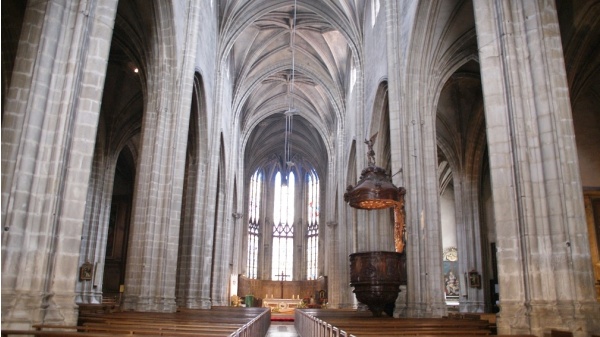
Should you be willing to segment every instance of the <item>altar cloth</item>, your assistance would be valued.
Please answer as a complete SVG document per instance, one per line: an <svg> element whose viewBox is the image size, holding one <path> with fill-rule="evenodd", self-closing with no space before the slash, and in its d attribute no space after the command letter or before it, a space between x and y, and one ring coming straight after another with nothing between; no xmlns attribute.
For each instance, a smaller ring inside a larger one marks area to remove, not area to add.
<svg viewBox="0 0 600 337"><path fill-rule="evenodd" d="M287 312L289 309L289 313L294 311L292 310L298 307L302 300L300 299L284 299L272 298L263 299L263 307L269 307L272 309L277 308L281 312Z"/></svg>

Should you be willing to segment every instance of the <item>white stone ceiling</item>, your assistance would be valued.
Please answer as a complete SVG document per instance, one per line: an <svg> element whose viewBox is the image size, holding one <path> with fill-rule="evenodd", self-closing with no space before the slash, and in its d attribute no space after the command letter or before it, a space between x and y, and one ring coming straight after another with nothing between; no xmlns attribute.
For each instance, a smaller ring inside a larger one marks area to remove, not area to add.
<svg viewBox="0 0 600 337"><path fill-rule="evenodd" d="M365 1L338 0L334 1L310 0L297 1L295 36L292 55L292 37L294 17L294 0L275 0L271 1L230 1L223 5L223 25L224 50L228 50L229 62L233 69L233 111L237 118L243 138L247 139L245 153L247 168L251 170L273 159L274 154L281 156L283 152L285 122L283 113L291 105L299 111L294 117L291 156L301 157L309 166L325 170L328 158L328 144L335 135L345 110L344 106L349 70L356 58L354 45L358 45L359 30ZM227 39L231 39L233 43L227 45Z"/></svg>

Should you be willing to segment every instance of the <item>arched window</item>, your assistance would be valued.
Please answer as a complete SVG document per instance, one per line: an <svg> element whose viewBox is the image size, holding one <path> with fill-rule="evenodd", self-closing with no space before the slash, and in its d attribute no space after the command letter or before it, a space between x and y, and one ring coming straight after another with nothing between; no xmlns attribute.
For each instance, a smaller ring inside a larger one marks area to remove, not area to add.
<svg viewBox="0 0 600 337"><path fill-rule="evenodd" d="M293 240L294 232L293 228L294 214L294 192L295 178L292 171L287 177L283 177L280 171L275 176L274 197L273 228L272 280L292 280L293 264Z"/></svg>
<svg viewBox="0 0 600 337"><path fill-rule="evenodd" d="M319 180L315 172L307 173L307 192L308 190L307 198L307 244L307 279L312 280L318 278L318 246L319 224Z"/></svg>
<svg viewBox="0 0 600 337"><path fill-rule="evenodd" d="M259 237L259 232L260 206L263 175L261 171L257 170L251 178L250 187L249 203L248 232L248 248L247 271L247 276L250 278L257 278L258 247Z"/></svg>
<svg viewBox="0 0 600 337"><path fill-rule="evenodd" d="M300 189L296 189L296 178L293 172L286 174L277 170L274 179L265 182L264 168L256 171L250 180L248 205L247 250L247 264L246 273L248 278L258 278L259 269L264 268L259 261L259 253L263 244L267 245L271 244L270 264L268 256L265 262L271 269L265 271L271 275L271 280L293 281L294 265L294 257L303 263L297 268L306 268L306 279L311 280L316 279L319 275L319 204L320 182L315 170L313 169L303 175L303 179L298 179L298 183L304 186ZM303 205L302 209L298 209L299 217L306 219L306 226L303 232L302 245L306 248L301 257L294 256L294 246L295 219L296 207ZM270 207L272 207L272 233L265 233L260 227L266 217L271 217ZM273 204L262 204L265 192L270 190ZM302 198L303 202L296 202L297 198Z"/></svg>

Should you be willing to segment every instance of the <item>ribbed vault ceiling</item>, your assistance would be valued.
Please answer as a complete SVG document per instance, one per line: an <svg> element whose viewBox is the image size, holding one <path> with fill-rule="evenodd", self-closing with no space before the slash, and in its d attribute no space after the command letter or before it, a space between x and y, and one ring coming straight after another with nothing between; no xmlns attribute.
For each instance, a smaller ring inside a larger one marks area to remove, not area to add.
<svg viewBox="0 0 600 337"><path fill-rule="evenodd" d="M247 3L231 1L224 10L228 14L226 18L244 18L253 15L243 27L237 27L231 22L225 22L223 26L237 32L237 36L225 31L224 36L236 36L230 50L228 63L233 66L233 107L245 145L245 165L248 170L253 170L283 156L285 123L284 112L291 106L298 110L293 119L293 131L291 137L291 156L325 173L330 139L337 130L340 117L345 112L344 101L351 66L354 59L349 37L355 36L365 1L360 1L360 11L355 1L343 0L325 2L318 0L297 1L295 33L294 29L294 0L288 1L266 1L273 4L267 8L262 1ZM260 10L251 6L262 6ZM344 30L340 31L341 22Z"/></svg>

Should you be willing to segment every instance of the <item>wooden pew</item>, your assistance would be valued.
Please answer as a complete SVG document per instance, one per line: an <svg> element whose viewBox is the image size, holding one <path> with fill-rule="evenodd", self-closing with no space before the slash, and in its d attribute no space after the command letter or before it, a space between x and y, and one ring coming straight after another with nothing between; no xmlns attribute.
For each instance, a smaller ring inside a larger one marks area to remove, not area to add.
<svg viewBox="0 0 600 337"><path fill-rule="evenodd" d="M488 327L491 331L491 335L496 335L497 330L496 319L497 318L495 313L450 313L444 318L453 319L467 319L487 321L488 323Z"/></svg>
<svg viewBox="0 0 600 337"><path fill-rule="evenodd" d="M95 304L78 304L78 308L79 314L94 313L107 313L114 312L118 311L118 306L116 303L110 302L105 302L107 303Z"/></svg>
<svg viewBox="0 0 600 337"><path fill-rule="evenodd" d="M88 330L92 329L96 331L100 329L115 331L119 331L123 330L139 332L139 326L159 332L160 334L176 336L194 335L228 336L241 329L256 317L256 312L246 312L244 308L233 313L225 312L220 312L216 313L209 310L203 311L201 316L196 313L179 313L172 317L168 315L161 314L139 313L124 313L117 315L97 315L91 319L89 316L83 324ZM270 312L267 318L267 326L263 329L266 331L270 322Z"/></svg>
<svg viewBox="0 0 600 337"><path fill-rule="evenodd" d="M31 330L2 330L2 337L11 335L20 336L24 335L45 337L72 336L104 337L111 336L130 336L134 334L144 336L164 336L179 337L202 336L254 336L265 335L270 324L270 310L263 308L220 308L213 310L181 310L175 313L127 312L114 312L110 313L95 311L86 311L80 315L78 325L72 326L41 324L33 325Z"/></svg>
<svg viewBox="0 0 600 337"><path fill-rule="evenodd" d="M226 336L231 335L239 329L239 325L231 326L224 326L221 324L203 324L185 325L169 322L164 322L151 324L151 323L144 322L141 329L140 323L132 322L125 322L119 323L111 322L110 324L96 323L86 323L84 326L85 331L105 332L104 331L136 333L134 334L147 333L158 333L162 335L166 334L189 335L194 335L199 333Z"/></svg>
<svg viewBox="0 0 600 337"><path fill-rule="evenodd" d="M0 333L1 337L22 336L49 337L75 336L90 337L122 337L127 336L131 337L132 336L129 334L99 333L91 333L68 330L58 331L60 330L44 330L40 331L32 330L23 330L3 329Z"/></svg>
<svg viewBox="0 0 600 337"><path fill-rule="evenodd" d="M374 317L369 313L328 310L317 310L297 309L295 322L296 328L302 335L369 336L378 336L382 337L397 336L486 336L491 334L488 320L457 318L404 318Z"/></svg>

